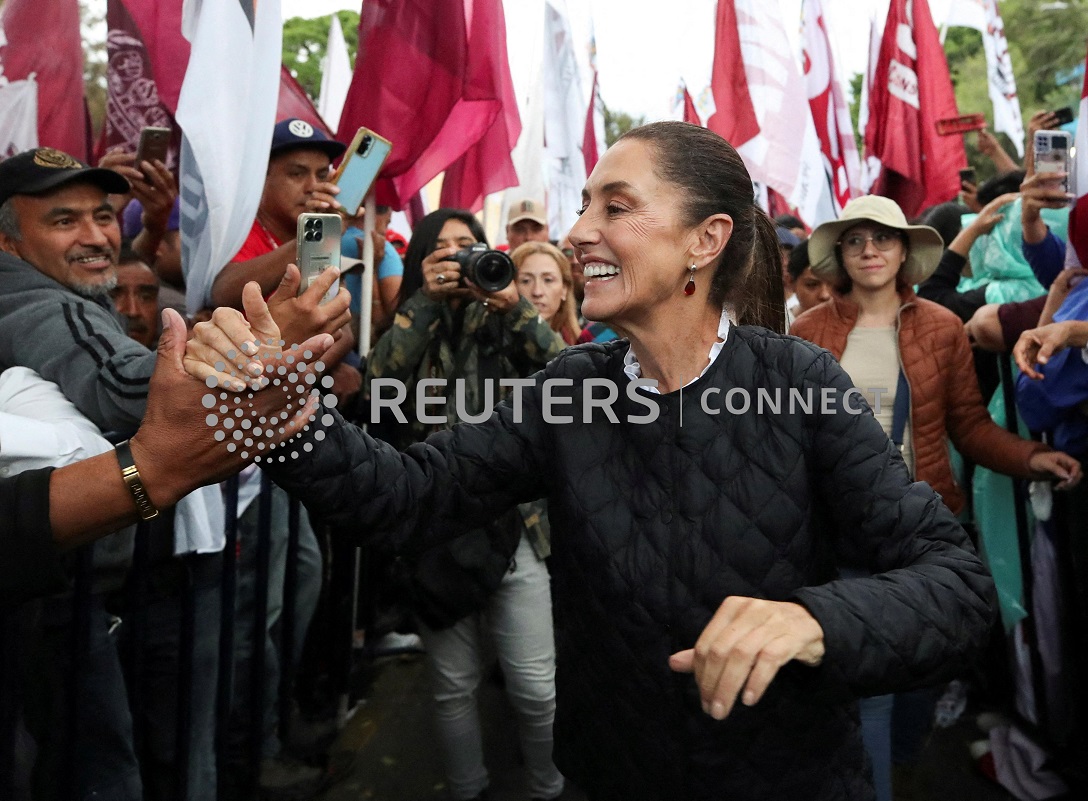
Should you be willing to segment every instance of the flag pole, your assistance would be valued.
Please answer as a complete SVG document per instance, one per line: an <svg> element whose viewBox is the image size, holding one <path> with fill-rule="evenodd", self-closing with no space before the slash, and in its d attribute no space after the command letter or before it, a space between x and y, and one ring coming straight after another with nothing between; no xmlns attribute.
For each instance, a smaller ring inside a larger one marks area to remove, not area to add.
<svg viewBox="0 0 1088 801"><path fill-rule="evenodd" d="M363 270L361 285L360 310L360 322L358 344L358 352L364 359L370 350L375 255L374 251L373 234L375 230L376 204L374 193L370 192L367 196L365 202L364 231L362 252Z"/></svg>

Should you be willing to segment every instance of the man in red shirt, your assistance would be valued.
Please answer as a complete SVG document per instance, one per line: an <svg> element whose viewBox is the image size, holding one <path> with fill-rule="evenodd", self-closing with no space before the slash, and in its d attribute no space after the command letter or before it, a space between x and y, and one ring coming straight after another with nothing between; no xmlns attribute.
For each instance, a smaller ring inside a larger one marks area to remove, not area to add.
<svg viewBox="0 0 1088 801"><path fill-rule="evenodd" d="M298 216L304 212L329 212L341 209L334 196L339 190L328 178L332 161L342 155L346 148L303 120L290 118L275 125L269 163L262 198L250 233L240 250L216 278L212 290L213 306L241 307L242 288L248 281L258 281L266 297L271 294L283 278L288 264L295 262L296 252L295 236Z"/></svg>

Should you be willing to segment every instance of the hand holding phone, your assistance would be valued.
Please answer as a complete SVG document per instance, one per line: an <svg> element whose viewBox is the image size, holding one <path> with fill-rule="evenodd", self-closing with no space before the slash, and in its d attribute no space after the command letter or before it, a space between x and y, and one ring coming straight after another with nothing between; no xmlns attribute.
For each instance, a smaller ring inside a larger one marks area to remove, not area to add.
<svg viewBox="0 0 1088 801"><path fill-rule="evenodd" d="M1066 125L1072 122L1074 118L1073 108L1069 107L1064 107L1050 112L1054 120L1054 125L1059 126Z"/></svg>
<svg viewBox="0 0 1088 801"><path fill-rule="evenodd" d="M392 142L365 128L359 128L344 157L330 181L338 185L340 191L337 198L347 215L356 216L366 196L377 177L380 170L392 149Z"/></svg>
<svg viewBox="0 0 1088 801"><path fill-rule="evenodd" d="M170 128L154 127L144 127L141 132L134 165L137 169L141 169L141 165L144 161L153 162L157 160L166 163L172 132Z"/></svg>
<svg viewBox="0 0 1088 801"><path fill-rule="evenodd" d="M296 261L301 274L301 278L298 295L302 295L324 271L331 267L340 268L342 225L341 217L336 214L307 213L298 216L296 239L297 257ZM338 278L320 302L326 303L336 297L339 291Z"/></svg>
<svg viewBox="0 0 1088 801"><path fill-rule="evenodd" d="M1064 175L1056 187L1062 192L1070 196L1070 203L1075 198L1073 158L1071 154L1073 142L1071 134L1065 131L1041 130L1035 132L1033 143L1033 161L1035 174L1042 176L1059 174Z"/></svg>

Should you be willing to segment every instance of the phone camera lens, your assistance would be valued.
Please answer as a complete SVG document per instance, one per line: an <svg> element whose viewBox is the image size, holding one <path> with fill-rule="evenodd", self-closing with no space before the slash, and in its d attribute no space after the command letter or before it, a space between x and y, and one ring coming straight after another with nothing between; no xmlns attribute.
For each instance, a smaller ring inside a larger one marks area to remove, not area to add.
<svg viewBox="0 0 1088 801"><path fill-rule="evenodd" d="M362 138L358 152L360 156L365 157L368 155L373 145L373 138L369 135Z"/></svg>

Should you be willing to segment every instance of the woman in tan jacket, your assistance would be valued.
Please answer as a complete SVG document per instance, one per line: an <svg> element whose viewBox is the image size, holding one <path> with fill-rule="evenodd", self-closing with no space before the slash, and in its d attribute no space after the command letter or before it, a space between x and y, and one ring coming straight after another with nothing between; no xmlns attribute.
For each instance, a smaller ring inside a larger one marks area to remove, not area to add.
<svg viewBox="0 0 1088 801"><path fill-rule="evenodd" d="M965 458L995 471L1023 478L1057 477L1059 489L1074 485L1082 475L1076 459L1036 442L1021 439L993 422L981 400L969 345L962 323L950 310L916 296L912 288L934 272L944 247L938 232L926 226L911 226L894 200L869 195L849 202L840 219L817 227L808 243L812 271L836 288L832 299L799 316L789 332L829 350L840 362L900 450L914 478L932 485L955 514L962 510L966 500L954 478L946 443L949 438ZM873 765L878 801L891 798L891 696L863 700L862 709L863 732Z"/></svg>

